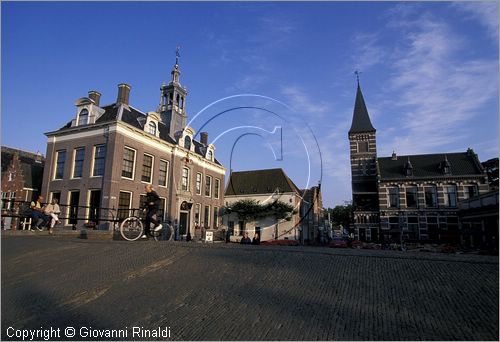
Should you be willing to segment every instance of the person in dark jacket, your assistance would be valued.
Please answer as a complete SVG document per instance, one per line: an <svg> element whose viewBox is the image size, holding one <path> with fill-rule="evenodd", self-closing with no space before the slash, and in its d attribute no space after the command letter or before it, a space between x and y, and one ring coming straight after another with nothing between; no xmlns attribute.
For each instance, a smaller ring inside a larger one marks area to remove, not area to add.
<svg viewBox="0 0 500 342"><path fill-rule="evenodd" d="M157 210L159 205L160 199L157 193L153 190L153 186L150 184L145 185L146 195L146 201L145 205L146 215L145 221L144 234L141 238L147 238L151 234L150 229L151 222L154 224L154 232L162 230L162 225L158 221L156 217Z"/></svg>
<svg viewBox="0 0 500 342"><path fill-rule="evenodd" d="M250 244L252 243L250 237L249 239L248 234L249 233L245 232L244 237L241 239L240 244Z"/></svg>
<svg viewBox="0 0 500 342"><path fill-rule="evenodd" d="M255 234L252 240L252 245L260 245L260 240L259 233L255 233Z"/></svg>

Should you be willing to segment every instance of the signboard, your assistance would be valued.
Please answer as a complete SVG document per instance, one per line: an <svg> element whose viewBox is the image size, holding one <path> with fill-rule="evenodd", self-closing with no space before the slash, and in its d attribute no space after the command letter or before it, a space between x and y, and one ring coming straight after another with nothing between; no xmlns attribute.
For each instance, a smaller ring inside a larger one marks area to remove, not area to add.
<svg viewBox="0 0 500 342"><path fill-rule="evenodd" d="M209 231L207 231L205 237L205 241L208 242L213 242L213 232Z"/></svg>

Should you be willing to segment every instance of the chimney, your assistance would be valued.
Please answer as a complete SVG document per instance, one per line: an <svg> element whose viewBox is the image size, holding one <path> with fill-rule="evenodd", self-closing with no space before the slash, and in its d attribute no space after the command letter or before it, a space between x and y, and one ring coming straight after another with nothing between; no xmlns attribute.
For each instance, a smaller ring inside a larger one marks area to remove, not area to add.
<svg viewBox="0 0 500 342"><path fill-rule="evenodd" d="M209 145L208 144L208 132L201 132L200 135L200 143L201 143L205 146Z"/></svg>
<svg viewBox="0 0 500 342"><path fill-rule="evenodd" d="M92 90L91 89L88 93L88 97L92 100L93 100L96 106L100 106L99 105L101 94L99 92Z"/></svg>
<svg viewBox="0 0 500 342"><path fill-rule="evenodd" d="M129 103L129 96L131 87L127 84L123 83L118 85L118 91L117 104L123 104L128 105Z"/></svg>

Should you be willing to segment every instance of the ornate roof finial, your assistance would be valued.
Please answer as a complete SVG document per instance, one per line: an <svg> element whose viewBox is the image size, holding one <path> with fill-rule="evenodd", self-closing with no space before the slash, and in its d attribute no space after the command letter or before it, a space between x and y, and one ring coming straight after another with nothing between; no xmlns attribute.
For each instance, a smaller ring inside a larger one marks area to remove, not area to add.
<svg viewBox="0 0 500 342"><path fill-rule="evenodd" d="M176 48L176 60L175 65L177 66L179 63L180 52L180 48L179 44Z"/></svg>
<svg viewBox="0 0 500 342"><path fill-rule="evenodd" d="M356 76L357 82L359 87L359 74L361 74L361 72L357 70L355 70L354 73Z"/></svg>

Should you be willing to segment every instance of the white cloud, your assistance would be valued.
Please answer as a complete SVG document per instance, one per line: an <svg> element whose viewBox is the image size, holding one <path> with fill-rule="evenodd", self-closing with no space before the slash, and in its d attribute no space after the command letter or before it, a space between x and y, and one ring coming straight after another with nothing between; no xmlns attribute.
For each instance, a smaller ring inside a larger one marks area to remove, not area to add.
<svg viewBox="0 0 500 342"><path fill-rule="evenodd" d="M353 63L355 67L361 71L366 71L371 67L376 65L380 63L385 59L386 55L386 51L379 43L379 35L375 33L359 33L352 37L351 43L354 47L353 58Z"/></svg>
<svg viewBox="0 0 500 342"><path fill-rule="evenodd" d="M395 95L394 104L402 114L394 120L400 133L384 143L382 150L387 151L397 148L398 153L426 153L458 142L468 137L466 124L480 114L481 107L498 93L498 62L494 60L464 60L461 53L466 45L444 22L439 22L424 14L417 20L413 21L403 43L408 48L400 50L395 56L394 75L390 83Z"/></svg>
<svg viewBox="0 0 500 342"><path fill-rule="evenodd" d="M490 36L497 42L499 38L499 10L497 1L476 1L474 2L453 2L453 7L469 15L470 19L477 20L480 24L486 28Z"/></svg>
<svg viewBox="0 0 500 342"><path fill-rule="evenodd" d="M327 103L323 101L319 101L315 98L308 95L304 90L297 86L293 85L283 87L281 91L285 98L285 102L290 105L292 109L298 112L303 112L305 116L313 114L317 116L321 116L326 113L332 111L332 105Z"/></svg>

